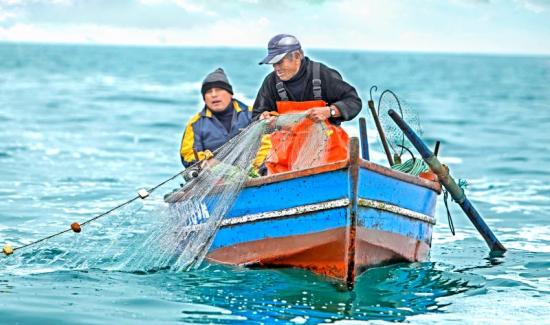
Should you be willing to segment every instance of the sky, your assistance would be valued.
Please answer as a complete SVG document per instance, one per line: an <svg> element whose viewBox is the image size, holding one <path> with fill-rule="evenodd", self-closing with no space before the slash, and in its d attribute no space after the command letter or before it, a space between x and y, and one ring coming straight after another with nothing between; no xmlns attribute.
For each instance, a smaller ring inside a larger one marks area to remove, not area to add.
<svg viewBox="0 0 550 325"><path fill-rule="evenodd" d="M0 42L21 42L177 46L195 46L265 47L270 37L281 32L296 35L304 48L430 52L519 54L550 55L550 0L307 0L300 1L270 0L205 0L201 1L181 0L0 0Z"/></svg>

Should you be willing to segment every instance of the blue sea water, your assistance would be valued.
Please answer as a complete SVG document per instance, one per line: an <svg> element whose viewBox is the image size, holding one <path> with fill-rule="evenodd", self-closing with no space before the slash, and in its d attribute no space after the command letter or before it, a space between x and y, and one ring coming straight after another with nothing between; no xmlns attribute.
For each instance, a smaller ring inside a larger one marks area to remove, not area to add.
<svg viewBox="0 0 550 325"><path fill-rule="evenodd" d="M418 114L426 140L431 144L441 139L440 158L449 165L454 175L469 181L467 193L498 237L509 250L502 256L491 256L483 240L455 205L450 206L458 234L449 234L443 202L439 201L430 261L373 268L360 277L354 292L342 291L320 277L305 271L252 269L207 264L195 271L176 273L165 270L146 272L112 266L114 259L133 250L114 240L121 233L137 234L156 215L148 203L124 210L78 235L70 233L9 257L0 257L0 324L114 324L243 323L342 323L398 321L417 323L550 323L550 57L392 53L315 50L306 54L336 68L356 87L366 103L370 86L393 89ZM201 108L200 85L205 74L220 66L227 71L238 98L251 105L258 87L270 68L256 65L264 51L259 49L107 47L0 43L0 241L18 246L63 229L76 220L84 220L134 196L136 189L153 186L181 170L178 152L181 136L187 119ZM384 162L366 106L362 114L368 118L373 159ZM354 134L356 121L345 125Z"/></svg>

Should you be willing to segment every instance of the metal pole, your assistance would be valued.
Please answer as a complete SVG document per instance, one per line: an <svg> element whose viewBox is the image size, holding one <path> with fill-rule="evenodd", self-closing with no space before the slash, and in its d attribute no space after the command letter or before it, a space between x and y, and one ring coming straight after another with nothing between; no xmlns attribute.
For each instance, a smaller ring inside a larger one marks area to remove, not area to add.
<svg viewBox="0 0 550 325"><path fill-rule="evenodd" d="M366 122L365 118L361 117L359 120L359 125L361 148L362 159L369 161L370 160L369 153L368 140L367 133Z"/></svg>
<svg viewBox="0 0 550 325"><path fill-rule="evenodd" d="M372 100L368 100L368 105L372 115L382 143L388 161L391 167L394 163L392 157L386 138L384 131L380 123L379 118L377 114L374 106L374 102Z"/></svg>

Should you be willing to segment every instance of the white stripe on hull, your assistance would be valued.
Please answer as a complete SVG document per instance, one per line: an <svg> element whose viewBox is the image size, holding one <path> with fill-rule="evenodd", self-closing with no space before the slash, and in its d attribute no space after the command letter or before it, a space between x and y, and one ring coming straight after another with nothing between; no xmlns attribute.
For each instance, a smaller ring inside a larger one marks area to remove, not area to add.
<svg viewBox="0 0 550 325"><path fill-rule="evenodd" d="M221 227L226 227L241 224L264 220L290 217L306 213L321 211L336 208L344 207L350 205L350 200L346 198L336 200L328 201L315 204L301 206L278 210L246 215L222 220ZM436 219L430 216L407 209L394 205L380 201L365 199L358 199L358 204L359 206L372 208L383 211L394 213L408 218L415 219L432 224L436 223Z"/></svg>
<svg viewBox="0 0 550 325"><path fill-rule="evenodd" d="M437 221L433 217L420 213L407 209L380 201L359 198L358 201L359 206L367 207L376 209L397 214L408 218L415 219L429 223L435 225Z"/></svg>
<svg viewBox="0 0 550 325"><path fill-rule="evenodd" d="M342 199L323 202L315 204L300 206L279 210L247 215L222 220L222 227L262 220L281 218L298 215L310 212L314 212L348 206L350 202L348 198Z"/></svg>

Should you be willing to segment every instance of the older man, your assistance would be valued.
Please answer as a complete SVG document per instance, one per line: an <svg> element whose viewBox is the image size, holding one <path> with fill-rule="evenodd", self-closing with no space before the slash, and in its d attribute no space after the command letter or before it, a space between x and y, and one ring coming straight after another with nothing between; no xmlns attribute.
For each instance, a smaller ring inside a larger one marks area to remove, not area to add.
<svg viewBox="0 0 550 325"><path fill-rule="evenodd" d="M282 114L304 112L311 121L325 123L329 131L328 147L323 162L327 163L347 159L349 138L344 130L339 126L341 122L353 119L361 111L362 103L354 87L345 82L337 71L321 63L313 61L306 57L297 38L287 34L280 34L273 37L268 44L268 54L259 64L271 64L274 71L267 75L257 95L253 108L252 118L266 119L275 114ZM276 133L272 135L273 149L266 164L270 173L277 173L291 170L292 164L295 159L295 149L293 145L288 143L282 143L282 138ZM295 134L303 134L307 123L294 127Z"/></svg>
<svg viewBox="0 0 550 325"><path fill-rule="evenodd" d="M233 99L233 89L223 69L219 68L207 75L202 84L201 91L205 105L202 110L190 119L184 132L182 139L180 151L181 158L183 165L187 167L196 162L211 158L213 152L227 142L250 124L252 107L248 106L237 100Z"/></svg>

